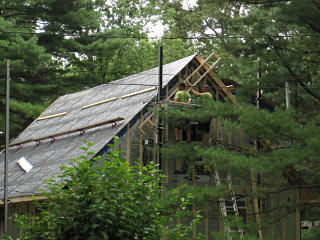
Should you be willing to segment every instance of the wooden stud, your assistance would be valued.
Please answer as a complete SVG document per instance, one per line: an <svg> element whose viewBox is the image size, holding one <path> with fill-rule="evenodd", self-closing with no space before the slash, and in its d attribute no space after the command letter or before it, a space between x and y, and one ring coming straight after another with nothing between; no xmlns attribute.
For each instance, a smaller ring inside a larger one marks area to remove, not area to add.
<svg viewBox="0 0 320 240"><path fill-rule="evenodd" d="M127 125L127 131L126 146L126 156L128 167L130 163L130 121Z"/></svg>
<svg viewBox="0 0 320 240"><path fill-rule="evenodd" d="M216 119L216 140L219 140L219 121L217 116ZM219 99L219 91L220 90L216 89L216 100L218 103Z"/></svg>
<svg viewBox="0 0 320 240"><path fill-rule="evenodd" d="M31 204L31 216L34 217L36 216L36 213L35 208L36 210L35 203L33 202L29 203ZM31 224L34 224L34 218L32 218L32 219L31 222L32 220Z"/></svg>
<svg viewBox="0 0 320 240"><path fill-rule="evenodd" d="M177 160L176 158L175 163L176 167L175 165L176 169L175 168L176 172L179 171L180 171L180 162L178 158Z"/></svg>
<svg viewBox="0 0 320 240"><path fill-rule="evenodd" d="M180 225L181 223L180 216L179 215L181 210L179 206L177 209L177 225ZM178 194L179 196L179 191L180 185L181 184L177 183L177 188ZM180 235L180 231L178 231L178 235Z"/></svg>
<svg viewBox="0 0 320 240"><path fill-rule="evenodd" d="M150 125L150 120L153 116L154 118L154 113L151 113L139 126L138 128L140 132L140 133L145 134L145 133L142 129L143 126L148 122ZM153 126L153 123L152 124Z"/></svg>
<svg viewBox="0 0 320 240"><path fill-rule="evenodd" d="M196 239L197 233L197 227L195 223L194 222L193 229L193 239ZM195 217L196 213L196 206L197 205L193 204L193 208L192 209L193 213L193 217Z"/></svg>
<svg viewBox="0 0 320 240"><path fill-rule="evenodd" d="M297 188L295 192L296 204L296 216L295 221L296 219L296 240L300 240L301 232L300 213L300 190Z"/></svg>
<svg viewBox="0 0 320 240"><path fill-rule="evenodd" d="M287 237L286 234L287 236L286 231L286 215L287 215L286 211L286 207L284 206L282 206L282 240L286 240ZM282 194L282 202L285 203L286 201L286 191L283 191Z"/></svg>
<svg viewBox="0 0 320 240"><path fill-rule="evenodd" d="M49 119L57 117L66 115L68 112L63 112L61 113L56 114L52 115L43 117L40 117L36 119L37 121Z"/></svg>
<svg viewBox="0 0 320 240"><path fill-rule="evenodd" d="M195 186L195 167L193 164L192 169L192 185L194 189ZM193 238L196 239L197 233L196 223L195 225L194 223L193 228ZM195 217L196 213L196 205L197 204L193 203L192 211L193 213L193 217Z"/></svg>
<svg viewBox="0 0 320 240"><path fill-rule="evenodd" d="M122 99L134 96L145 93L151 91L153 91L157 89L157 87L153 87L151 88L150 88L143 90L128 94L122 96L121 99Z"/></svg>
<svg viewBox="0 0 320 240"><path fill-rule="evenodd" d="M161 183L161 198L164 199L165 193L165 187L163 183ZM162 239L165 240L167 239L167 233L168 232L164 231ZM167 227L165 224L164 228L167 229Z"/></svg>
<svg viewBox="0 0 320 240"><path fill-rule="evenodd" d="M218 220L219 228L219 233L222 235L224 235L224 225L223 216L221 215L221 211L218 212L220 213L219 216Z"/></svg>
<svg viewBox="0 0 320 240"><path fill-rule="evenodd" d="M167 157L165 160L165 175L167 176L165 181L166 181L167 184L169 180L169 178L168 180L169 176L169 165Z"/></svg>
<svg viewBox="0 0 320 240"><path fill-rule="evenodd" d="M168 142L169 140L169 130L168 117L166 113L165 116L165 141Z"/></svg>
<svg viewBox="0 0 320 240"><path fill-rule="evenodd" d="M260 213L261 212L263 212L263 199L260 199L259 204ZM263 181L264 175L262 173L259 175L260 181L259 179L260 184L260 186Z"/></svg>
<svg viewBox="0 0 320 240"><path fill-rule="evenodd" d="M165 187L163 183L161 185L161 198L164 199L165 194L164 189L165 191Z"/></svg>
<svg viewBox="0 0 320 240"><path fill-rule="evenodd" d="M247 216L246 214L246 219L248 223L252 223L253 213L252 205L251 203L252 199L249 195L249 187L246 187L246 191L247 197L245 199L246 208Z"/></svg>
<svg viewBox="0 0 320 240"><path fill-rule="evenodd" d="M274 224L275 219L274 208L275 208L274 193L272 193L271 196L271 220L272 224L271 229L271 240L275 240L275 222Z"/></svg>
<svg viewBox="0 0 320 240"><path fill-rule="evenodd" d="M261 227L261 220L259 207L258 202L258 198L255 196L253 199L255 213L257 225L258 225L258 233L259 239L263 239L263 237ZM255 175L251 173L252 189L253 192L257 191L256 190L256 176L253 176Z"/></svg>
<svg viewBox="0 0 320 240"><path fill-rule="evenodd" d="M83 110L91 107L99 105L113 101L117 100L118 98L119 97L114 97L112 98L111 98L104 100L98 102L83 106L81 109Z"/></svg>
<svg viewBox="0 0 320 240"><path fill-rule="evenodd" d="M205 240L208 240L209 238L209 226L208 222L209 218L208 204L206 204L205 209L204 213L205 211ZM205 184L205 188L207 189L208 185L209 184Z"/></svg>
<svg viewBox="0 0 320 240"><path fill-rule="evenodd" d="M165 117L165 140L168 141L169 141L169 131L168 118L166 114ZM168 87L168 83L166 86L166 100L168 97L169 92Z"/></svg>

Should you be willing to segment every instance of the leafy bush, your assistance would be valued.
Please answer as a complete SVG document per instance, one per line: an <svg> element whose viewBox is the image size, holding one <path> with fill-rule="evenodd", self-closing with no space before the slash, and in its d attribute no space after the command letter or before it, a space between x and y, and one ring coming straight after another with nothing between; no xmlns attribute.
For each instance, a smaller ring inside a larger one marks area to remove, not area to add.
<svg viewBox="0 0 320 240"><path fill-rule="evenodd" d="M129 166L128 162L121 158L116 146L119 140L115 139L115 144L110 146L113 151L104 158L98 157L89 160L93 153L88 150L92 143L87 143L87 147L82 148L87 154L73 160L71 164L61 167L63 173L54 179L48 180L46 189L42 192L48 199L44 201L36 203L41 212L39 216L32 217L24 216L16 216L16 222L20 225L21 232L19 239L29 240L58 239L114 239L161 239L165 231L168 239L179 236L186 236L196 221L192 221L191 226L173 225L169 228L168 223L173 221L176 211L168 211L169 208L179 207L183 210L189 202L187 198L192 198L192 196L185 198L176 197L170 202L162 200L159 182L163 177L153 164L142 167L138 165Z"/></svg>

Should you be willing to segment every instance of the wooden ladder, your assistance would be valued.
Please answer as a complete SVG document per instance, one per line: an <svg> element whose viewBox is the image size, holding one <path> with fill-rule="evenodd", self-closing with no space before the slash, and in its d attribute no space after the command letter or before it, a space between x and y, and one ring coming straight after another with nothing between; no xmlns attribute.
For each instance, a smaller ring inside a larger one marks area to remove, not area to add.
<svg viewBox="0 0 320 240"><path fill-rule="evenodd" d="M213 52L192 72L184 81L184 83L188 86L196 86L211 70L220 62L221 58L217 53ZM209 68L205 73L201 75L199 72L199 71L203 66L203 65L207 64L208 60L213 56L217 59ZM199 77L193 85L190 81L190 80L194 74L198 74L199 76ZM166 100L168 101L178 90L179 89L175 89L167 98ZM191 89L186 90L189 92L190 90Z"/></svg>
<svg viewBox="0 0 320 240"><path fill-rule="evenodd" d="M226 202L224 197L220 197L219 200L219 207L222 215L224 219L223 221L224 223L224 229L228 240L232 240L232 236L231 233L236 231L239 235L241 240L242 238L243 240L244 232L242 228L238 228L238 230L232 230L228 225L227 219L228 213L231 210L238 219L239 215L239 210L237 204L235 193L232 183L232 179L230 174L227 175L227 179L220 179L219 172L218 170L216 160L215 162L215 167L214 176L216 184L216 186L220 186L223 180L227 181L228 187L230 191L231 195L232 204L233 206L227 210Z"/></svg>

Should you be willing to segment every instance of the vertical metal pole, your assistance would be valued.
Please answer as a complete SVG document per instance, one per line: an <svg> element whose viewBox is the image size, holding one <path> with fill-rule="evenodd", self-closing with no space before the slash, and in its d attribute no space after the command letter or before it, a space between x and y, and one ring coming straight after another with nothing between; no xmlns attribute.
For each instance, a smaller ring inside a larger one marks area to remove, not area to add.
<svg viewBox="0 0 320 240"><path fill-rule="evenodd" d="M260 213L261 209L259 207L258 202L259 204L259 199L256 197L255 196L253 200L255 213L256 215L256 219L258 226L258 235L259 239L263 239L263 237L261 227L261 222ZM258 111L260 108L260 103L262 96L260 85L261 77L262 77L261 70L261 60L259 56L258 58L258 71L257 76L258 80L257 83L257 105ZM260 174L258 174L258 180L256 176L251 173L252 186L252 190L255 191L256 191L256 183L259 182ZM259 150L258 141L256 138L254 141L255 148Z"/></svg>
<svg viewBox="0 0 320 240"><path fill-rule="evenodd" d="M287 82L285 82L285 88L286 102L286 108L289 109L290 107L290 98L289 94L290 96L289 83Z"/></svg>
<svg viewBox="0 0 320 240"><path fill-rule="evenodd" d="M158 106L157 113L157 143L159 148L158 153L158 160L160 171L162 168L162 164L161 153L160 151L162 147L163 141L163 124L162 117L159 118L159 108ZM163 75L163 48L164 47L160 46L159 51L159 72L158 91L158 105L159 107L160 102L162 99L162 93Z"/></svg>
<svg viewBox="0 0 320 240"><path fill-rule="evenodd" d="M158 86L159 84L158 91L158 101L161 101L162 99L162 92L163 76L163 48L164 47L160 46L159 51L159 79Z"/></svg>
<svg viewBox="0 0 320 240"><path fill-rule="evenodd" d="M10 60L7 60L6 63L7 72L6 91L6 108L5 137L5 152L4 173L4 214L5 212L4 221L5 224L4 229L4 234L8 233L9 227L8 205L8 155L9 135L9 107L10 107L9 103L10 95Z"/></svg>

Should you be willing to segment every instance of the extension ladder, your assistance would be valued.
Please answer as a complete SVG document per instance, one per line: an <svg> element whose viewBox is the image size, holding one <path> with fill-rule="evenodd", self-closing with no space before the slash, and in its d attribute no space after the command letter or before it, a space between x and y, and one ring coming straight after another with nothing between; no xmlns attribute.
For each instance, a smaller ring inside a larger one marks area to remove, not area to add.
<svg viewBox="0 0 320 240"><path fill-rule="evenodd" d="M240 236L240 239L243 239L243 235L244 235L243 229L239 228L239 229L235 231L230 229L228 225L226 217L228 216L228 213L226 203L224 197L220 197L219 200L219 206L221 213L224 218L224 229L228 240L232 240L232 237L231 232L238 232ZM228 174L226 179L225 179L228 183L228 187L230 191L231 195L232 205L233 205L231 209L233 210L235 216L239 218L239 211L234 190L232 186L232 180L230 174ZM214 175L216 183L216 187L221 185L221 181L217 167L217 164L215 164L215 175Z"/></svg>

